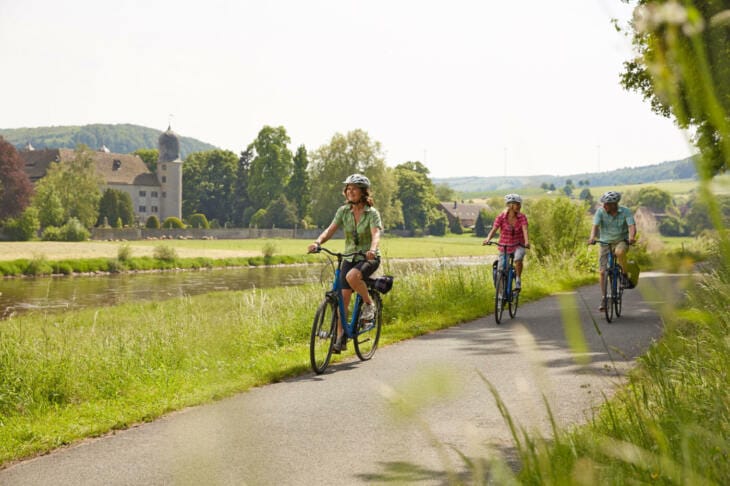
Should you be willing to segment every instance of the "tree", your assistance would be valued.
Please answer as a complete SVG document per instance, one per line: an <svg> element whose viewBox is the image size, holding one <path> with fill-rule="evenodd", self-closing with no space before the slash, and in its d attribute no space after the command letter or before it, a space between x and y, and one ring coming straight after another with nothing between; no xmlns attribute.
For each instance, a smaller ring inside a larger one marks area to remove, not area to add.
<svg viewBox="0 0 730 486"><path fill-rule="evenodd" d="M639 190L637 203L638 205L647 207L653 211L658 213L665 212L668 206L672 205L672 199L671 194L662 190L655 186L651 186L649 187L644 187Z"/></svg>
<svg viewBox="0 0 730 486"><path fill-rule="evenodd" d="M429 178L429 171L421 162L407 162L396 166L395 171L398 188L396 194L402 205L402 210L405 228L411 231L418 228L425 229L429 221L430 210L438 205L438 200L435 195L433 184Z"/></svg>
<svg viewBox="0 0 730 486"><path fill-rule="evenodd" d="M241 152L240 156L237 163L234 187L233 201L232 205L233 209L233 218L232 222L239 227L244 227L248 225L250 216L255 210L252 206L248 193L251 160L253 159L253 148L249 148Z"/></svg>
<svg viewBox="0 0 730 486"><path fill-rule="evenodd" d="M4 232L12 241L28 241L34 238L40 227L37 211L34 207L30 206L25 209L21 215L16 218L9 218L4 227Z"/></svg>
<svg viewBox="0 0 730 486"><path fill-rule="evenodd" d="M590 230L589 221L585 218L586 204L575 202L565 197L560 197L555 199L547 198L542 198L532 201L530 205L526 207L526 214L530 223L530 242L532 250L537 258L541 260L550 256L561 257L574 253L578 245L584 244L585 239Z"/></svg>
<svg viewBox="0 0 730 486"><path fill-rule="evenodd" d="M579 199L583 201L587 201L588 202L591 207L594 203L594 199L592 194L590 190L586 187L581 190L581 191L579 195Z"/></svg>
<svg viewBox="0 0 730 486"><path fill-rule="evenodd" d="M449 222L449 231L454 234L463 234L463 226L462 226L460 218L458 216Z"/></svg>
<svg viewBox="0 0 730 486"><path fill-rule="evenodd" d="M475 222L474 231L474 235L482 238L486 237L490 230L492 226L494 221L494 217L490 217L486 209L481 209L479 213Z"/></svg>
<svg viewBox="0 0 730 486"><path fill-rule="evenodd" d="M88 148L81 146L75 150L74 158L70 161L51 164L48 169L47 174L36 184L36 194L32 203L38 210L42 226L64 224L72 218L76 218L86 227L92 227L98 219L98 207L101 196L100 186L104 183L97 172Z"/></svg>
<svg viewBox="0 0 730 486"><path fill-rule="evenodd" d="M310 186L308 170L309 163L306 149L304 145L298 147L293 162L293 171L286 189L286 194L296 210L297 219L302 220L306 215L308 210L310 198Z"/></svg>
<svg viewBox="0 0 730 486"><path fill-rule="evenodd" d="M155 173L157 169L157 163L159 159L159 149L139 149L135 151L134 150L133 155L139 156L144 162L151 172Z"/></svg>
<svg viewBox="0 0 730 486"><path fill-rule="evenodd" d="M292 170L292 152L286 147L291 141L283 126L276 127L264 126L254 141L248 148L255 150L255 156L251 162L248 195L253 205L257 208L263 208L283 194L291 176Z"/></svg>
<svg viewBox="0 0 730 486"><path fill-rule="evenodd" d="M343 182L349 174L362 173L370 179L372 185L371 193L380 212L385 228L393 228L402 223L403 219L400 201L396 198L397 181L393 170L385 165L381 144L371 140L367 133L359 128L344 135L338 133L333 136L329 144L323 146L312 153L312 163L310 167L311 195L311 212L314 223L319 227L325 227L331 223L336 208L344 203Z"/></svg>
<svg viewBox="0 0 730 486"><path fill-rule="evenodd" d="M695 128L695 142L703 152L701 168L706 177L728 169L730 157L730 135L727 128L730 109L730 57L730 37L727 25L721 18L728 7L725 1L697 0L686 6L666 0L638 0L635 18L628 29L637 53L637 57L625 62L620 82L624 89L640 93L650 104L652 111L660 115L673 118L681 128Z"/></svg>
<svg viewBox="0 0 730 486"><path fill-rule="evenodd" d="M197 213L190 216L189 221L189 226L192 228L198 228L207 229L211 227L205 215L203 214Z"/></svg>
<svg viewBox="0 0 730 486"><path fill-rule="evenodd" d="M183 166L183 214L187 216L196 213L204 213L210 220L215 219L225 223L233 220L235 180L239 158L231 151L215 149L211 151L194 153L188 156Z"/></svg>
<svg viewBox="0 0 730 486"><path fill-rule="evenodd" d="M442 183L440 184L434 184L434 192L438 201L443 201L441 202L449 201L453 201L456 197L456 191L446 184Z"/></svg>
<svg viewBox="0 0 730 486"><path fill-rule="evenodd" d="M298 219L295 206L287 200L287 199L282 193L277 199L269 204L266 209L265 215L262 219L261 223L263 227L274 228L272 227L283 228L292 228L298 223Z"/></svg>
<svg viewBox="0 0 730 486"><path fill-rule="evenodd" d="M1 137L0 139L0 222L7 218L14 217L21 215L30 203L33 192L33 187L27 175L24 170L24 163L14 146Z"/></svg>
<svg viewBox="0 0 730 486"><path fill-rule="evenodd" d="M126 192L111 188L107 188L102 195L99 204L98 216L96 224L98 226L102 225L105 219L109 222L116 222L119 218L123 226L130 225L134 222L135 218L132 200L130 195Z"/></svg>

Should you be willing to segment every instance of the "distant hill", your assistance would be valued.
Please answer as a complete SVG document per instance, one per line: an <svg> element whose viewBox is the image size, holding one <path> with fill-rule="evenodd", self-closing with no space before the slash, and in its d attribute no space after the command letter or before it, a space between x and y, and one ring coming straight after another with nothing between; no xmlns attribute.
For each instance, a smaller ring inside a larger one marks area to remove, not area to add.
<svg viewBox="0 0 730 486"><path fill-rule="evenodd" d="M463 194L477 194L500 190L518 190L522 188L539 187L544 183L553 184L559 189L565 185L566 180L570 179L576 186L579 181L589 181L591 187L601 186L646 183L671 180L696 178L696 170L692 157L680 160L670 161L652 165L630 168L625 168L604 172L578 173L573 175L563 176L544 175L517 177L470 177L432 178L433 184L445 184L456 191Z"/></svg>
<svg viewBox="0 0 730 486"><path fill-rule="evenodd" d="M93 124L82 126L61 126L11 129L0 129L0 136L21 150L30 142L35 149L52 148L69 148L74 149L79 144L84 144L94 150L99 149L104 144L111 152L125 154L133 152L139 149L158 149L158 139L162 131L132 124ZM189 153L216 149L217 147L190 137L180 136L180 145L181 157L185 158Z"/></svg>

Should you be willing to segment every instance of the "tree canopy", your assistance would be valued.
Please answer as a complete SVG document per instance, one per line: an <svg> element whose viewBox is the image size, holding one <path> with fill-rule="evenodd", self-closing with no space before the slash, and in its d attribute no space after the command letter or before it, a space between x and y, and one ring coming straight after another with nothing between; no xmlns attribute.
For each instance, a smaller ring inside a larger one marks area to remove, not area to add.
<svg viewBox="0 0 730 486"><path fill-rule="evenodd" d="M429 217L432 213L432 209L436 207L438 203L433 184L429 178L429 171L421 162L407 162L396 166L395 170L398 187L397 196L402 205L402 210L405 228L409 230L422 229L426 228L430 222Z"/></svg>
<svg viewBox="0 0 730 486"><path fill-rule="evenodd" d="M213 150L205 152L199 152L189 155L183 166L183 214L187 216L197 213L205 214L209 220L217 220L222 223L233 221L234 199L234 192L239 159L233 152L225 150Z"/></svg>
<svg viewBox="0 0 730 486"><path fill-rule="evenodd" d="M727 170L730 157L730 131L727 126L730 110L730 23L727 19L727 1L699 0L682 5L678 2L666 0L638 0L633 21L629 29L638 56L625 62L620 82L625 89L638 92L649 102L652 110L661 115L673 118L681 128L695 128L695 141L702 151L703 159L701 166L707 176Z"/></svg>
<svg viewBox="0 0 730 486"><path fill-rule="evenodd" d="M264 126L260 131L257 137L249 148L253 148L255 155L251 163L249 176L248 195L253 205L258 208L263 208L283 194L291 176L293 155L287 146L291 141L283 126L276 127Z"/></svg>
<svg viewBox="0 0 730 486"><path fill-rule="evenodd" d="M33 193L33 187L27 175L24 170L24 163L14 146L1 137L0 139L0 221L13 217L19 216L30 203L31 197Z"/></svg>

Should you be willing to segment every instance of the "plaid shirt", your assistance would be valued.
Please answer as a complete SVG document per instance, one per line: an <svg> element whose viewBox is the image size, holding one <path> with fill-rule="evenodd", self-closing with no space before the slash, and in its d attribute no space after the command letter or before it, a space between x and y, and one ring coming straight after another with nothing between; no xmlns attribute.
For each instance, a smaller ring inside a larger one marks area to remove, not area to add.
<svg viewBox="0 0 730 486"><path fill-rule="evenodd" d="M500 234L499 243L506 245L525 244L524 236L522 227L528 227L528 222L526 216L521 212L517 214L517 219L514 225L510 224L507 217L507 210L498 215L494 222L494 228L497 228ZM511 253L518 247L510 247L508 251ZM498 251L503 252L504 250L501 246Z"/></svg>

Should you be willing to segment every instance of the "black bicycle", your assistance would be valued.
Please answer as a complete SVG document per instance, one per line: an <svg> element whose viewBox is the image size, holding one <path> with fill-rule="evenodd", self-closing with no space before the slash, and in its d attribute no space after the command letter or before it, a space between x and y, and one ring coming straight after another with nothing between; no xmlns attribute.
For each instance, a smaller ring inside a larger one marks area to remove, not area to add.
<svg viewBox="0 0 730 486"><path fill-rule="evenodd" d="M497 243L489 241L487 245L496 245L505 250L499 255L500 263L497 268L494 281L495 287L495 322L500 325L505 306L507 306L511 319L516 316L519 303L519 299L520 289L514 289L514 283L516 279L516 270L514 266L514 250L518 247L525 247L520 243L508 245Z"/></svg>
<svg viewBox="0 0 730 486"><path fill-rule="evenodd" d="M344 302L340 280L341 268L344 257L359 256L365 257L365 253L360 251L348 254L336 253L319 246L315 253L322 251L337 258L337 264L334 268L334 279L331 290L327 291L315 314L310 339L310 361L312 369L318 374L323 373L329 364L333 351L334 344L337 337L338 321L344 331L343 340L347 339L352 340L356 354L362 361L369 360L373 356L377 348L382 326L382 302L380 286L378 280L391 277L366 278L365 281L372 299L375 306L375 312L373 321L361 321L360 312L363 306L363 301L359 294L356 295L352 316L348 323L345 317L347 312L344 306Z"/></svg>
<svg viewBox="0 0 730 486"><path fill-rule="evenodd" d="M614 314L620 318L622 310L622 301L623 291L627 287L623 276L624 272L615 255L615 250L612 246L608 253L608 261L606 271L606 293L601 297L605 303L604 308L605 316L608 322L612 322ZM598 243L604 246L610 246L610 242L596 240L594 244Z"/></svg>

